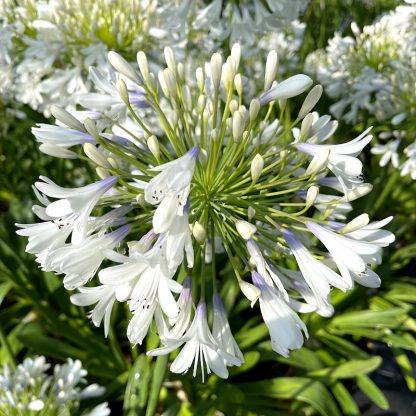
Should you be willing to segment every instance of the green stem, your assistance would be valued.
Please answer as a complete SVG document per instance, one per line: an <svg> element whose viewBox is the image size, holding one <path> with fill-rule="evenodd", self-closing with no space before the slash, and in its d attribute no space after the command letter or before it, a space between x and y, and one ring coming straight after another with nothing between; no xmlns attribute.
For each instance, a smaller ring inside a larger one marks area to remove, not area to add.
<svg viewBox="0 0 416 416"><path fill-rule="evenodd" d="M379 195L377 199L371 208L371 215L375 215L380 207L384 205L383 204L385 200L391 193L397 181L400 177L399 171L397 169L390 177L386 184L384 186L382 191Z"/></svg>
<svg viewBox="0 0 416 416"><path fill-rule="evenodd" d="M162 355L157 358L156 363L154 369L151 388L150 394L145 416L154 416L156 413L160 392L165 375L167 367L169 355L168 354Z"/></svg>

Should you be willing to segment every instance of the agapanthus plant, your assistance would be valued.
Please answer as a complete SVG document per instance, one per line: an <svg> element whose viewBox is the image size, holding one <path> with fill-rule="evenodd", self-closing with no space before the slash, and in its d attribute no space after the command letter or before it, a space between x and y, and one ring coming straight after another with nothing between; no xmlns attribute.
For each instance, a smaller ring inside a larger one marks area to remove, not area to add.
<svg viewBox="0 0 416 416"><path fill-rule="evenodd" d="M1 414L12 416L23 415L43 415L47 416L73 414L77 411L81 400L101 396L106 389L96 384L86 385L87 371L82 368L82 363L78 360L69 359L65 364L56 364L51 370L51 364L47 363L44 356L27 358L15 369L11 369L8 365L4 365L0 375L0 410ZM91 409L91 411L83 411L82 416L106 416L110 414L110 410L105 402Z"/></svg>
<svg viewBox="0 0 416 416"><path fill-rule="evenodd" d="M355 123L373 118L377 124L381 123L385 126L377 130L378 143L370 150L377 155L382 155L379 161L381 168L390 163L400 170L402 176L409 175L416 180L416 149L414 119L416 108L415 86L416 82L416 62L415 58L416 32L416 5L398 6L394 11L381 16L373 25L365 26L361 31L355 23L352 26L353 36L342 37L339 33L330 40L326 50L313 52L307 59L305 67L310 72L314 72L318 80L325 86L327 94L336 101L330 108L333 114L349 123Z"/></svg>
<svg viewBox="0 0 416 416"><path fill-rule="evenodd" d="M332 315L331 287L349 291L356 283L376 288L381 280L370 267L381 262L381 248L395 240L391 233L382 229L391 219L370 223L366 213L344 224L352 201L368 193L372 187L361 178L362 163L357 156L371 140L368 129L351 141L339 144L326 144L338 126L330 117L311 113L322 92L321 87L302 73L276 83L277 63L275 52L270 53L265 66L264 91L253 96L245 92L243 76L239 73L241 47L236 43L225 61L217 52L203 68L198 66L189 78L169 47L164 50L167 67L155 75L150 71L145 53L137 53L139 73L118 54L111 52L108 57L116 72L114 81L97 72L97 85L102 87L102 101L90 97L88 111L71 114L57 107L53 110L58 125L39 125L33 132L42 145L51 146L59 157L88 158L101 180L79 188L66 189L43 176L33 187L41 205L33 206L41 222L19 225L19 234L28 237L27 251L34 254L42 269L62 274L65 288L79 292L70 297L74 304L92 308L89 316L97 327L104 321L104 333L108 335L114 302L126 302L131 312L127 335L132 344L141 344L153 322L162 346L147 353L156 357L182 348L169 369L184 374L192 365L194 376L200 366L203 374L213 372L224 379L228 374L227 367L240 365L244 358L233 337L219 293L222 282L217 270L217 262L227 256L234 270L235 282L254 307L256 303L270 332L273 350L284 356L302 346L309 333L298 313L316 312L324 316ZM302 105L292 118L292 98L307 92ZM119 95L115 102L114 87ZM293 269L295 259L299 270Z"/></svg>

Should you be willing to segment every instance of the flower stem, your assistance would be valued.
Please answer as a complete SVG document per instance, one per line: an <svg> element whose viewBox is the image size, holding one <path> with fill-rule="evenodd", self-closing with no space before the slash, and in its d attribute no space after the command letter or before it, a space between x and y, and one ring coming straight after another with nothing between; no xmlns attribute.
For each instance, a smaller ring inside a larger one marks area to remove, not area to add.
<svg viewBox="0 0 416 416"><path fill-rule="evenodd" d="M145 416L153 416L155 415L160 393L160 392L165 375L167 367L169 355L168 354L162 355L157 358L154 369L151 388L148 404Z"/></svg>

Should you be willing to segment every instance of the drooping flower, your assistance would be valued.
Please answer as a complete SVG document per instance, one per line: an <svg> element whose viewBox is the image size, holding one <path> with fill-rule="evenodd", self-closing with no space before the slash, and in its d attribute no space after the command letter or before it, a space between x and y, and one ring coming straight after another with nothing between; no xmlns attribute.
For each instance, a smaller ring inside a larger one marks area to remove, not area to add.
<svg viewBox="0 0 416 416"><path fill-rule="evenodd" d="M219 346L222 350L235 357L242 363L244 362L244 357L235 340L231 332L231 329L226 315L225 310L220 297L217 293L213 297L213 308L214 312L213 321L212 333L213 337L217 342Z"/></svg>
<svg viewBox="0 0 416 416"><path fill-rule="evenodd" d="M290 350L297 349L303 345L304 337L308 338L308 332L304 323L286 302L279 291L267 284L260 274L253 272L252 276L253 282L261 291L259 299L260 307L263 318L269 330L273 350L286 357L288 356Z"/></svg>
<svg viewBox="0 0 416 416"><path fill-rule="evenodd" d="M196 310L194 319L191 325L185 334L180 338L176 340L163 340L165 346L148 352L148 355L157 356L167 354L180 347L185 344L181 351L170 367L171 372L185 374L194 363L193 376L196 376L198 365L200 365L202 374L202 380L205 381L205 370L207 374L213 372L222 378L227 378L228 374L227 365L240 365L241 361L236 356L229 354L221 348L213 337L208 325L206 307L205 303L201 301L198 305Z"/></svg>

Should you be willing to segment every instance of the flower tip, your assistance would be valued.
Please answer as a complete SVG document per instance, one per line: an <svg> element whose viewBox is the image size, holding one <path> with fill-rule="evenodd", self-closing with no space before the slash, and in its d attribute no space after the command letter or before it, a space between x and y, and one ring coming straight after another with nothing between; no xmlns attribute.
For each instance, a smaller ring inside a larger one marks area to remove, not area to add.
<svg viewBox="0 0 416 416"><path fill-rule="evenodd" d="M213 296L213 304L215 309L219 310L223 310L223 304L220 295L217 293L216 292Z"/></svg>
<svg viewBox="0 0 416 416"><path fill-rule="evenodd" d="M200 150L199 146L194 146L187 152L189 156L194 159L197 159L199 154Z"/></svg>
<svg viewBox="0 0 416 416"><path fill-rule="evenodd" d="M236 221L236 228L241 237L245 240L248 240L256 233L257 229L255 225L243 220L240 220Z"/></svg>
<svg viewBox="0 0 416 416"><path fill-rule="evenodd" d="M195 315L200 318L202 318L206 317L207 312L206 309L206 302L201 300L198 304L196 310Z"/></svg>
<svg viewBox="0 0 416 416"><path fill-rule="evenodd" d="M258 272L254 271L252 273L252 278L253 284L257 286L262 285L264 284L264 280L260 274Z"/></svg>
<svg viewBox="0 0 416 416"><path fill-rule="evenodd" d="M118 177L116 176L111 176L102 180L102 183L111 187L117 183Z"/></svg>

